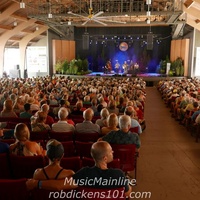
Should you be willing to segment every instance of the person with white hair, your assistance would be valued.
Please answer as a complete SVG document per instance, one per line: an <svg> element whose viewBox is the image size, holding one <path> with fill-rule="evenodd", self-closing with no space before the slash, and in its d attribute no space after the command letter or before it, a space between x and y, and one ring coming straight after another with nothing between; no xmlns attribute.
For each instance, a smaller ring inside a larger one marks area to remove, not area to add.
<svg viewBox="0 0 200 200"><path fill-rule="evenodd" d="M52 130L56 132L72 132L70 131L74 132L75 130L74 126L68 123L67 121L68 113L69 115L67 108L62 107L58 112L58 116L59 120L57 123L52 124Z"/></svg>
<svg viewBox="0 0 200 200"><path fill-rule="evenodd" d="M121 115L119 118L119 127L120 129L116 131L112 131L110 132L106 135L99 139L100 140L106 141L111 144L135 144L137 149L139 149L141 145L140 139L137 133L130 132L129 130L131 127L131 120L130 116L126 115Z"/></svg>
<svg viewBox="0 0 200 200"><path fill-rule="evenodd" d="M99 133L100 135L100 126L98 124L94 124L92 121L92 119L94 115L93 109L89 108L87 109L83 112L83 116L84 120L82 123L77 123L75 127L76 132L81 133Z"/></svg>

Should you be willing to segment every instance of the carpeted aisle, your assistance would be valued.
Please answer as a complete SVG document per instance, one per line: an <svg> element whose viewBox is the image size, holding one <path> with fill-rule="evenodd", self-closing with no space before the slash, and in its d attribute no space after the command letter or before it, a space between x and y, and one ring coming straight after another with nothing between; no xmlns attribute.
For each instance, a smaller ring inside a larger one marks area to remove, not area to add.
<svg viewBox="0 0 200 200"><path fill-rule="evenodd" d="M142 144L138 161L137 186L134 187L134 192L151 192L151 200L196 200L200 198L200 143L196 143L195 140L185 128L172 118L168 107L167 109L159 93L155 87L147 87L147 99L145 107L145 116L147 124L146 130L142 133L141 138ZM143 194L136 193L137 197ZM144 198L138 198L141 199L146 199Z"/></svg>

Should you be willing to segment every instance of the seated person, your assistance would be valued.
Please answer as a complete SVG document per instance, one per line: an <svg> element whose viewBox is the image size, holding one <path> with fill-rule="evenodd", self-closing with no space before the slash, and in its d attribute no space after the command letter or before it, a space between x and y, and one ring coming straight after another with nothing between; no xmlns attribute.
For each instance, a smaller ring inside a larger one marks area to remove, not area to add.
<svg viewBox="0 0 200 200"><path fill-rule="evenodd" d="M45 113L46 113L47 116L46 119L45 123L49 125L51 127L54 122L53 116L52 118L49 114L48 116L50 108L48 104L44 104L42 105L41 106L41 111Z"/></svg>
<svg viewBox="0 0 200 200"><path fill-rule="evenodd" d="M91 101L91 107L90 107L94 112L95 117L97 114L97 99L95 98L94 97Z"/></svg>
<svg viewBox="0 0 200 200"><path fill-rule="evenodd" d="M109 126L102 127L101 132L102 135L105 135L111 131L116 131L120 129L118 127L117 129L118 123L118 116L114 113L112 113L108 116L107 121L107 125Z"/></svg>
<svg viewBox="0 0 200 200"><path fill-rule="evenodd" d="M121 115L119 118L119 128L121 128L117 131L112 131L110 132L106 135L99 139L100 140L106 141L111 144L135 144L137 149L139 149L141 144L140 139L137 133L130 132L129 130L131 127L131 120L130 116L126 115Z"/></svg>
<svg viewBox="0 0 200 200"><path fill-rule="evenodd" d="M106 123L107 118L109 115L109 110L108 112L107 108L103 108L100 113L101 118L96 120L96 122L94 122L100 126L100 127L104 127L107 126L107 121Z"/></svg>
<svg viewBox="0 0 200 200"><path fill-rule="evenodd" d="M31 117L31 128L33 132L38 132L47 130L51 130L50 126L47 124L45 124L46 120L47 114L41 111L39 111L36 113L36 117Z"/></svg>
<svg viewBox="0 0 200 200"><path fill-rule="evenodd" d="M15 118L19 117L17 115L13 110L13 104L12 100L8 99L4 101L3 105L3 109L0 113L0 117L17 117Z"/></svg>
<svg viewBox="0 0 200 200"><path fill-rule="evenodd" d="M108 105L108 108L107 108L110 114L111 113L116 113L114 114L119 115L119 108L117 108L116 103L116 101L115 100L111 100Z"/></svg>
<svg viewBox="0 0 200 200"><path fill-rule="evenodd" d="M26 118L30 119L32 115L32 111L30 110L30 106L32 106L28 103L24 104L24 110L26 110L20 113L20 118Z"/></svg>
<svg viewBox="0 0 200 200"><path fill-rule="evenodd" d="M93 188L112 189L122 187L126 188L125 189L125 196L129 196L131 192L131 186L128 184L129 182L126 178L123 172L119 169L108 168L107 164L111 162L113 159L113 153L112 148L108 143L104 141L100 141L93 144L91 150L91 154L95 162L95 166L91 167L85 167L83 168L73 175L73 178L66 178L65 181L61 180L43 180L38 182L38 180L32 179L27 181L27 186L29 190L32 189L36 188L38 186L42 189L55 190L59 190L68 189L71 187L76 187L76 185L80 184L80 186L93 187ZM112 184L108 185L106 184L102 181L96 181L95 184L89 184L91 179L94 180L94 178L97 178L97 180L103 180L109 182L112 180L121 180L116 182L118 183L116 184Z"/></svg>
<svg viewBox="0 0 200 200"><path fill-rule="evenodd" d="M75 173L71 170L64 169L60 166L60 162L64 154L64 149L62 144L56 140L54 139L52 139L47 142L46 149L47 149L46 154L49 160L49 164L46 167L38 169L34 172L33 178L37 180L42 180L61 179L65 179L66 177L70 177Z"/></svg>
<svg viewBox="0 0 200 200"><path fill-rule="evenodd" d="M131 120L131 127L130 128L138 127L138 134L141 134L142 133L142 129L140 124L135 118L135 113L134 115L135 111L134 108L131 106L127 106L125 109L124 114L130 116Z"/></svg>
<svg viewBox="0 0 200 200"><path fill-rule="evenodd" d="M86 177L87 177L88 180L94 179L94 176L98 180L102 179L103 180L108 180L117 179L124 180L120 182L122 183L106 185L105 184L101 184L101 180L100 182L96 182L90 186L89 181L86 182L84 186L96 188L113 188L124 187L125 189L125 194L128 195L130 191L131 193L131 188L128 184L128 182L125 177L123 172L119 169L108 168L107 164L113 161L113 153L112 148L109 143L108 143L104 141L100 141L94 143L91 148L91 155L95 162L95 166L91 167L85 167L83 168L73 175L73 179L76 184L80 183L79 179L80 180Z"/></svg>
<svg viewBox="0 0 200 200"><path fill-rule="evenodd" d="M92 123L92 119L94 115L93 109L89 108L87 109L83 112L83 116L84 120L82 123L77 123L75 127L76 132L81 133L100 133L100 128L98 124L96 124Z"/></svg>
<svg viewBox="0 0 200 200"><path fill-rule="evenodd" d="M9 151L9 145L6 143L0 141L0 153L8 153Z"/></svg>
<svg viewBox="0 0 200 200"><path fill-rule="evenodd" d="M52 126L52 130L56 132L72 132L70 131L74 132L75 130L74 126L68 123L67 119L68 113L68 112L67 108L61 107L58 113L59 122L58 120L58 122L53 124Z"/></svg>
<svg viewBox="0 0 200 200"><path fill-rule="evenodd" d="M73 109L71 113L73 115L83 115L83 111L86 109L83 107L83 105L82 101L78 101Z"/></svg>
<svg viewBox="0 0 200 200"><path fill-rule="evenodd" d="M29 140L30 136L30 133L28 128L25 123L20 123L18 124L17 124L14 131L14 135L16 139L16 141L15 143L10 145L10 149L9 147L11 153L16 155L23 156L27 156L44 155L45 153L45 152L41 146L39 146L39 144L35 142L33 142Z"/></svg>

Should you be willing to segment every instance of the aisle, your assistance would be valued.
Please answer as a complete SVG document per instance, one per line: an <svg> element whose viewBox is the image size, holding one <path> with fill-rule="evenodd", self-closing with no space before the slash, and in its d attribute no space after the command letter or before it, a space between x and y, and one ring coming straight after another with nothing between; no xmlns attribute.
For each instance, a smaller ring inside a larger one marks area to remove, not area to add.
<svg viewBox="0 0 200 200"><path fill-rule="evenodd" d="M147 127L141 136L142 146L140 150L140 156L138 160L137 186L133 188L136 193L138 191L143 192L151 192L151 200L197 200L200 196L200 143L196 143L194 138L190 136L190 135L183 126L179 125L174 119L170 117L169 109L165 107L159 93L155 87L147 87L147 98L145 110L145 116L147 123ZM144 197L139 199L145 199Z"/></svg>

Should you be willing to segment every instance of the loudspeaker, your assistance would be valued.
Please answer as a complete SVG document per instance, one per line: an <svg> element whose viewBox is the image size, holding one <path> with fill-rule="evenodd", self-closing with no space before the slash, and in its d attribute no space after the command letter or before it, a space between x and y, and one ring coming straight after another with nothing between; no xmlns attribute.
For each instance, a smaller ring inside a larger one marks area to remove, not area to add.
<svg viewBox="0 0 200 200"><path fill-rule="evenodd" d="M83 46L83 50L88 50L89 48L89 34L86 34L82 35L82 41L83 43L82 42Z"/></svg>
<svg viewBox="0 0 200 200"><path fill-rule="evenodd" d="M148 33L147 36L147 50L153 50L153 33Z"/></svg>

